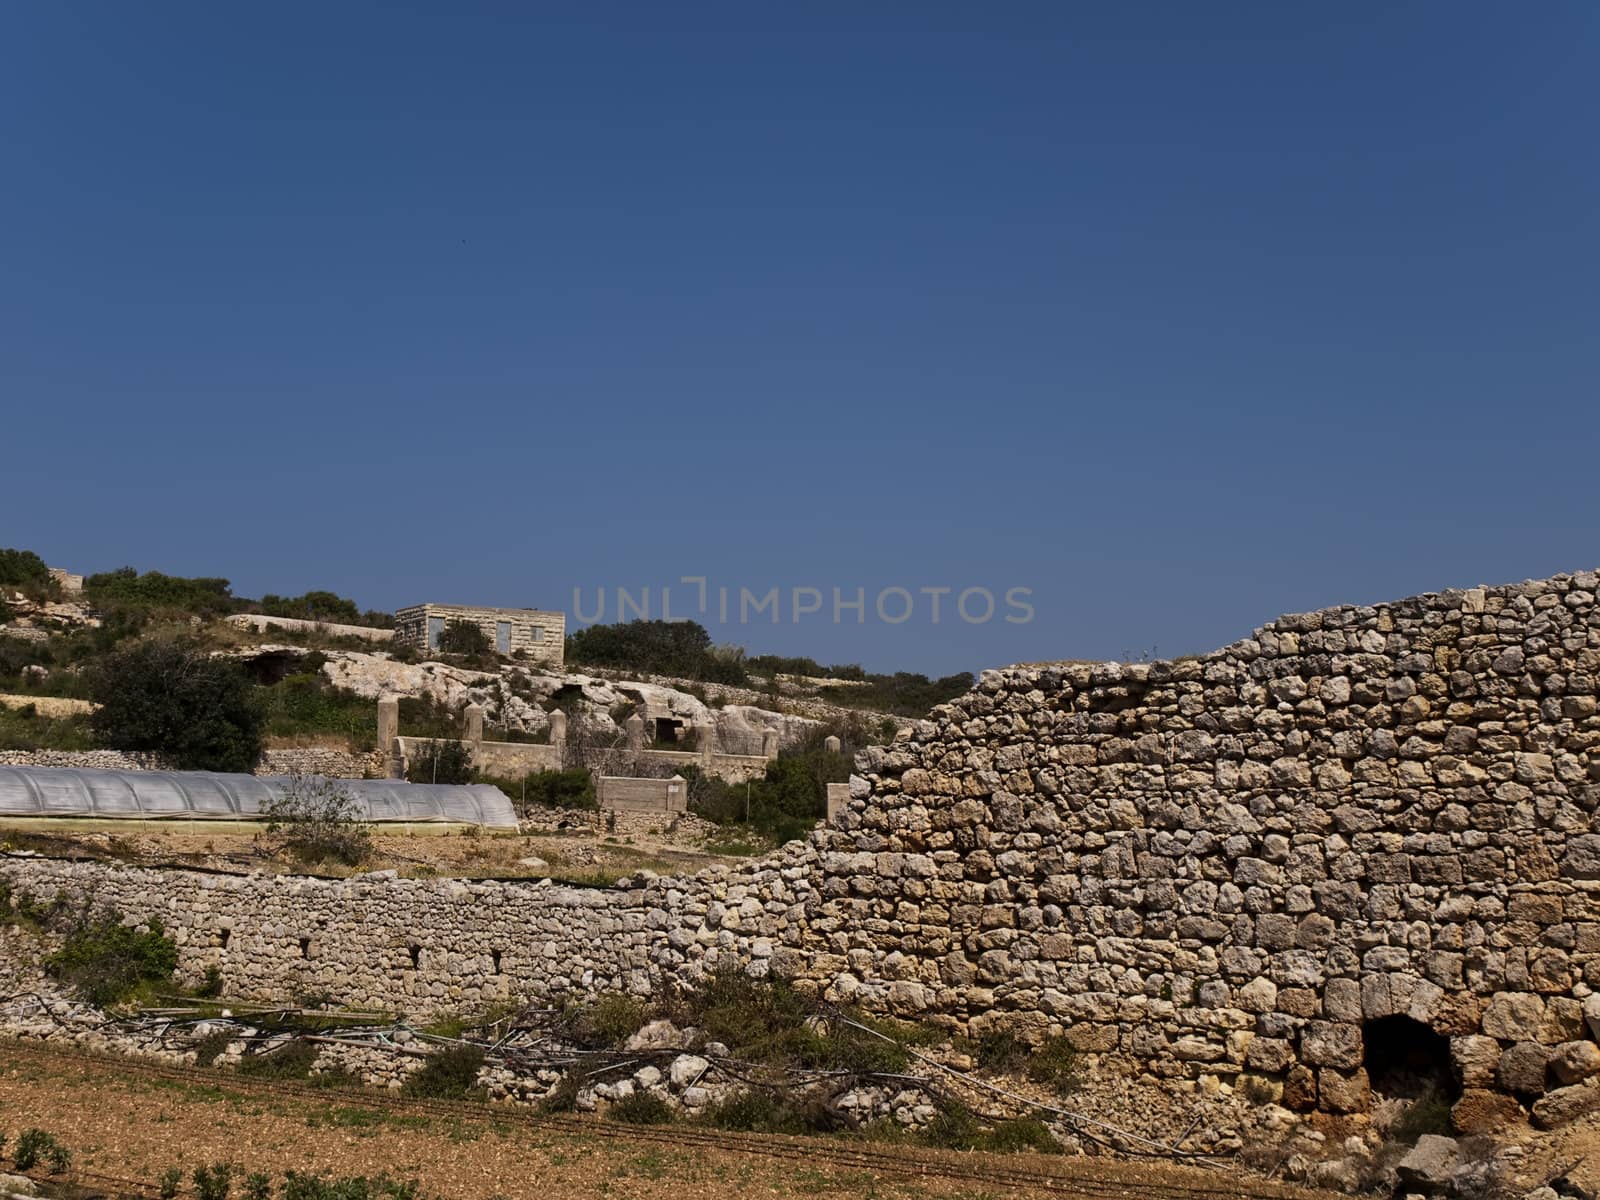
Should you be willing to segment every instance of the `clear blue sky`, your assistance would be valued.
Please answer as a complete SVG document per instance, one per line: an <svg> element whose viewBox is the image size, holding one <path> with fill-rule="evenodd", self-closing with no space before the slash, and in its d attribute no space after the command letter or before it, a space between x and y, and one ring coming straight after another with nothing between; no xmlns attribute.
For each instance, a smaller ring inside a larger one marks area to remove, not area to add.
<svg viewBox="0 0 1600 1200"><path fill-rule="evenodd" d="M5 446L0 545L32 546L58 565L228 575L242 594L330 587L377 608L435 599L570 608L574 589L662 587L690 574L736 589L785 588L783 623L709 624L715 637L765 651L940 673L1026 659L1201 651L1283 612L1599 565L1600 339L1600 9L1589 3L955 5L149 5L37 3L0 8L0 442ZM1030 624L930 622L922 587L1032 588ZM884 586L913 592L914 619L886 625L870 609ZM867 589L868 621L831 623L831 588ZM824 613L791 621L792 587L821 589Z"/></svg>

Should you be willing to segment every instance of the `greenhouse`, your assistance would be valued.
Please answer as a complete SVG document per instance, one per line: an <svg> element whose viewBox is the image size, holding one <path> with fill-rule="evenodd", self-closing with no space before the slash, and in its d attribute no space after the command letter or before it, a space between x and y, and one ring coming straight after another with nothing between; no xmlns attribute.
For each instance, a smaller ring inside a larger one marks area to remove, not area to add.
<svg viewBox="0 0 1600 1200"><path fill-rule="evenodd" d="M263 803L284 792L292 781L288 777L198 772L134 771L0 766L0 817L65 817L119 819L188 819L259 820ZM375 822L448 822L516 829L517 819L509 799L497 788L486 785L413 784L392 780L340 779L335 782L355 800L360 819Z"/></svg>

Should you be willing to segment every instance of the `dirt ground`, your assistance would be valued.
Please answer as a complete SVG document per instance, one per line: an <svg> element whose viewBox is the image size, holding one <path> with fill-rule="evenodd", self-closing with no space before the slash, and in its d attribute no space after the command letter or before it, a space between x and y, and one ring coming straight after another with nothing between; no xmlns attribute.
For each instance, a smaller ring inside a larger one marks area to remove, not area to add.
<svg viewBox="0 0 1600 1200"><path fill-rule="evenodd" d="M378 828L373 834L373 855L357 869L331 862L307 865L283 850L280 840L259 823L226 821L99 822L46 818L0 820L0 846L57 855L86 855L144 864L178 864L225 870L347 875L390 869L405 877L515 878L562 878L598 884L645 869L661 874L690 873L711 864L736 860L709 847L664 833L613 834L583 826L524 834L465 826L421 824Z"/></svg>
<svg viewBox="0 0 1600 1200"><path fill-rule="evenodd" d="M1317 1195L1207 1169L1050 1157L872 1149L879 1160L868 1167L850 1159L852 1143L722 1134L708 1143L705 1131L636 1130L597 1118L543 1123L464 1110L461 1116L387 1111L331 1095L326 1101L255 1089L244 1080L188 1081L143 1076L130 1064L42 1057L0 1044L0 1125L14 1138L24 1125L46 1129L74 1152L74 1169L87 1181L108 1176L152 1185L164 1169L231 1161L248 1171L306 1170L416 1178L432 1196L479 1200L592 1200L596 1197L678 1198L841 1196L888 1200L948 1197L963 1200L1018 1200L1048 1196L1095 1200L1163 1200L1312 1197Z"/></svg>

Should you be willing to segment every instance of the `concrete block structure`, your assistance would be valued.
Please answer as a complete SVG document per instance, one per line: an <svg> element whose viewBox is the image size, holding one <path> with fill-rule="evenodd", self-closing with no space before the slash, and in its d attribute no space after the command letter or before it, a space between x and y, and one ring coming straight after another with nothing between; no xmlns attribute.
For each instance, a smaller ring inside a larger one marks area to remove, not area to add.
<svg viewBox="0 0 1600 1200"><path fill-rule="evenodd" d="M526 659L560 670L564 660L565 613L545 610L480 607L427 603L400 609L396 613L394 643L424 652L437 649L439 636L451 621L466 621L478 626L497 653L512 655L521 652Z"/></svg>

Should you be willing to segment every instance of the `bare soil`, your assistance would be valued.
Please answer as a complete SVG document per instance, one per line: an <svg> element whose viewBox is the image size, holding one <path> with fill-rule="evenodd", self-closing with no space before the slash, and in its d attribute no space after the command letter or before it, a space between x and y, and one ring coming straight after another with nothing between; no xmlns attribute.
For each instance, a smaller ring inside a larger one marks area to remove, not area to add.
<svg viewBox="0 0 1600 1200"><path fill-rule="evenodd" d="M541 1120L464 1108L458 1117L330 1095L327 1099L293 1096L237 1080L153 1078L136 1064L44 1054L30 1048L0 1045L0 1125L14 1138L24 1125L46 1129L72 1150L77 1178L112 1190L112 1180L151 1187L164 1169L231 1161L247 1171L318 1171L416 1178L433 1196L480 1200L537 1196L541 1200L592 1200L596 1197L784 1197L951 1198L994 1200L1050 1196L1094 1200L1215 1200L1222 1197L1281 1200L1322 1195L1212 1169L1027 1155L958 1154L815 1139L728 1135L707 1138L705 1129L638 1129L597 1118Z"/></svg>

